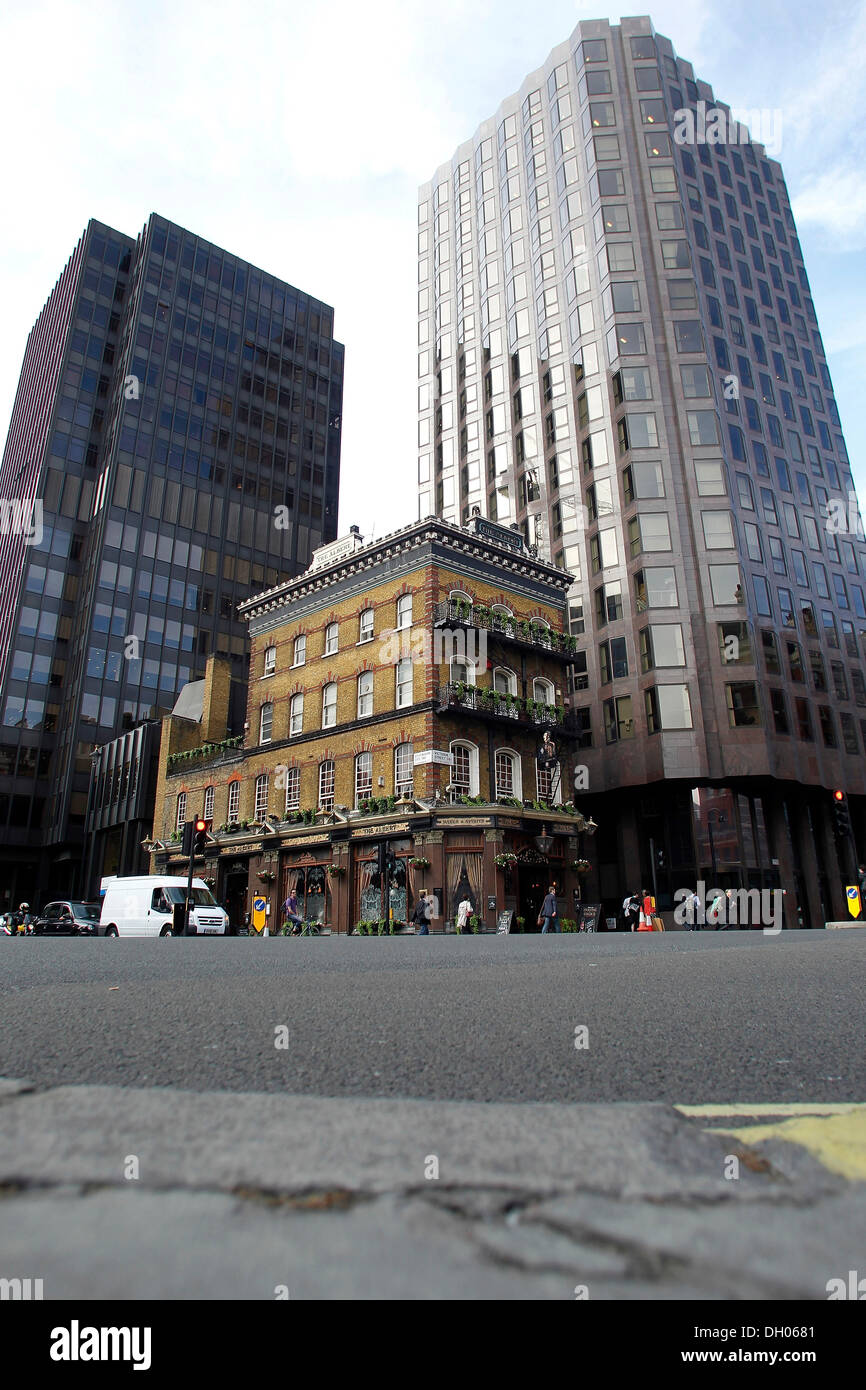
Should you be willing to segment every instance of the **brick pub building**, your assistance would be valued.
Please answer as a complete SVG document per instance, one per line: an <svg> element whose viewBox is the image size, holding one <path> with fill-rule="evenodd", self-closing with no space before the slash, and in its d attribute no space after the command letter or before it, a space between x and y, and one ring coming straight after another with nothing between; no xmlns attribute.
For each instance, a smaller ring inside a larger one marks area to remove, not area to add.
<svg viewBox="0 0 866 1390"><path fill-rule="evenodd" d="M211 830L207 855L195 865L239 924L255 893L269 899L273 928L289 890L296 892L302 913L344 933L361 921L407 922L422 889L436 896L435 930L452 925L458 904L468 893L480 930L492 930L506 908L533 931L548 882L556 883L562 918L575 918L577 902L592 895L593 871L588 859L594 825L588 804L572 804L577 726L567 704L566 671L576 642L564 634L568 574L531 556L517 532L476 517L464 528L429 517L366 546L356 533L317 551L310 570L241 604L240 613L249 622L251 659L246 731L242 740L225 738L229 672L219 658L211 659L205 680L188 686L163 726L152 857L153 872L186 872L178 841L184 821L203 813Z"/></svg>

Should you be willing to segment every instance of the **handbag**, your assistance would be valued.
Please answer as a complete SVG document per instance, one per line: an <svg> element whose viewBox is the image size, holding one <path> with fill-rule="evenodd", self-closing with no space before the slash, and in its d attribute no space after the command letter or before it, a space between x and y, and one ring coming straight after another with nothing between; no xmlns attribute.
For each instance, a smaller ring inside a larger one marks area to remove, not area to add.
<svg viewBox="0 0 866 1390"><path fill-rule="evenodd" d="M664 932L665 929L662 917L658 914L654 914L652 920L654 931Z"/></svg>

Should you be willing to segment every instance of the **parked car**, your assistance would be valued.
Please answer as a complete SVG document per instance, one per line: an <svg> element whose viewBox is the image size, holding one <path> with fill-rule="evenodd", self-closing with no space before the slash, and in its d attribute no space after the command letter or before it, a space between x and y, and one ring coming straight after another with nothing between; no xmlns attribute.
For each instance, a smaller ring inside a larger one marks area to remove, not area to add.
<svg viewBox="0 0 866 1390"><path fill-rule="evenodd" d="M96 935L100 933L100 903L68 900L49 902L34 920L33 935Z"/></svg>
<svg viewBox="0 0 866 1390"><path fill-rule="evenodd" d="M175 908L185 903L187 882L185 878L150 876L113 877L103 880L104 896L102 902L100 931L107 936L169 936L174 934ZM193 910L190 925L191 935L225 935L228 930L228 915L219 905L202 879L194 878L192 885Z"/></svg>

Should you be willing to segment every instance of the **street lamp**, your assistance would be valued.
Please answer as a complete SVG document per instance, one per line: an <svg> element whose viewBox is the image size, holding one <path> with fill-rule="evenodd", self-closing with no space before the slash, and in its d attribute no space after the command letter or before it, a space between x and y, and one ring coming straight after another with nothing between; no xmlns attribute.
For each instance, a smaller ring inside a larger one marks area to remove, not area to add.
<svg viewBox="0 0 866 1390"><path fill-rule="evenodd" d="M542 855L549 856L554 844L554 837L545 831L547 830L543 827L542 833L534 838L534 842Z"/></svg>

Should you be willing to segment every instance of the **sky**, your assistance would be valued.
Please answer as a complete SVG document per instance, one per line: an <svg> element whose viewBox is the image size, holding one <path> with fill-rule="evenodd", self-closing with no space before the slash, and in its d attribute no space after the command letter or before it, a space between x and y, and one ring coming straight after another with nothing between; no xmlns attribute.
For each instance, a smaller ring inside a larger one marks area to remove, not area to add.
<svg viewBox="0 0 866 1390"><path fill-rule="evenodd" d="M866 369L866 0L725 0L661 0L650 8L608 9L596 2L511 0L262 0L250 7L218 0L154 0L140 6L118 0L36 0L0 14L0 127L3 131L5 196L0 214L0 431L10 416L28 333L90 216L135 236L153 210L335 306L335 336L346 344L339 533L357 523L366 537L383 534L415 519L416 190L573 29L578 20L644 13L732 108L782 112L780 159L785 171L858 490L866 497L866 424L859 406Z"/></svg>

